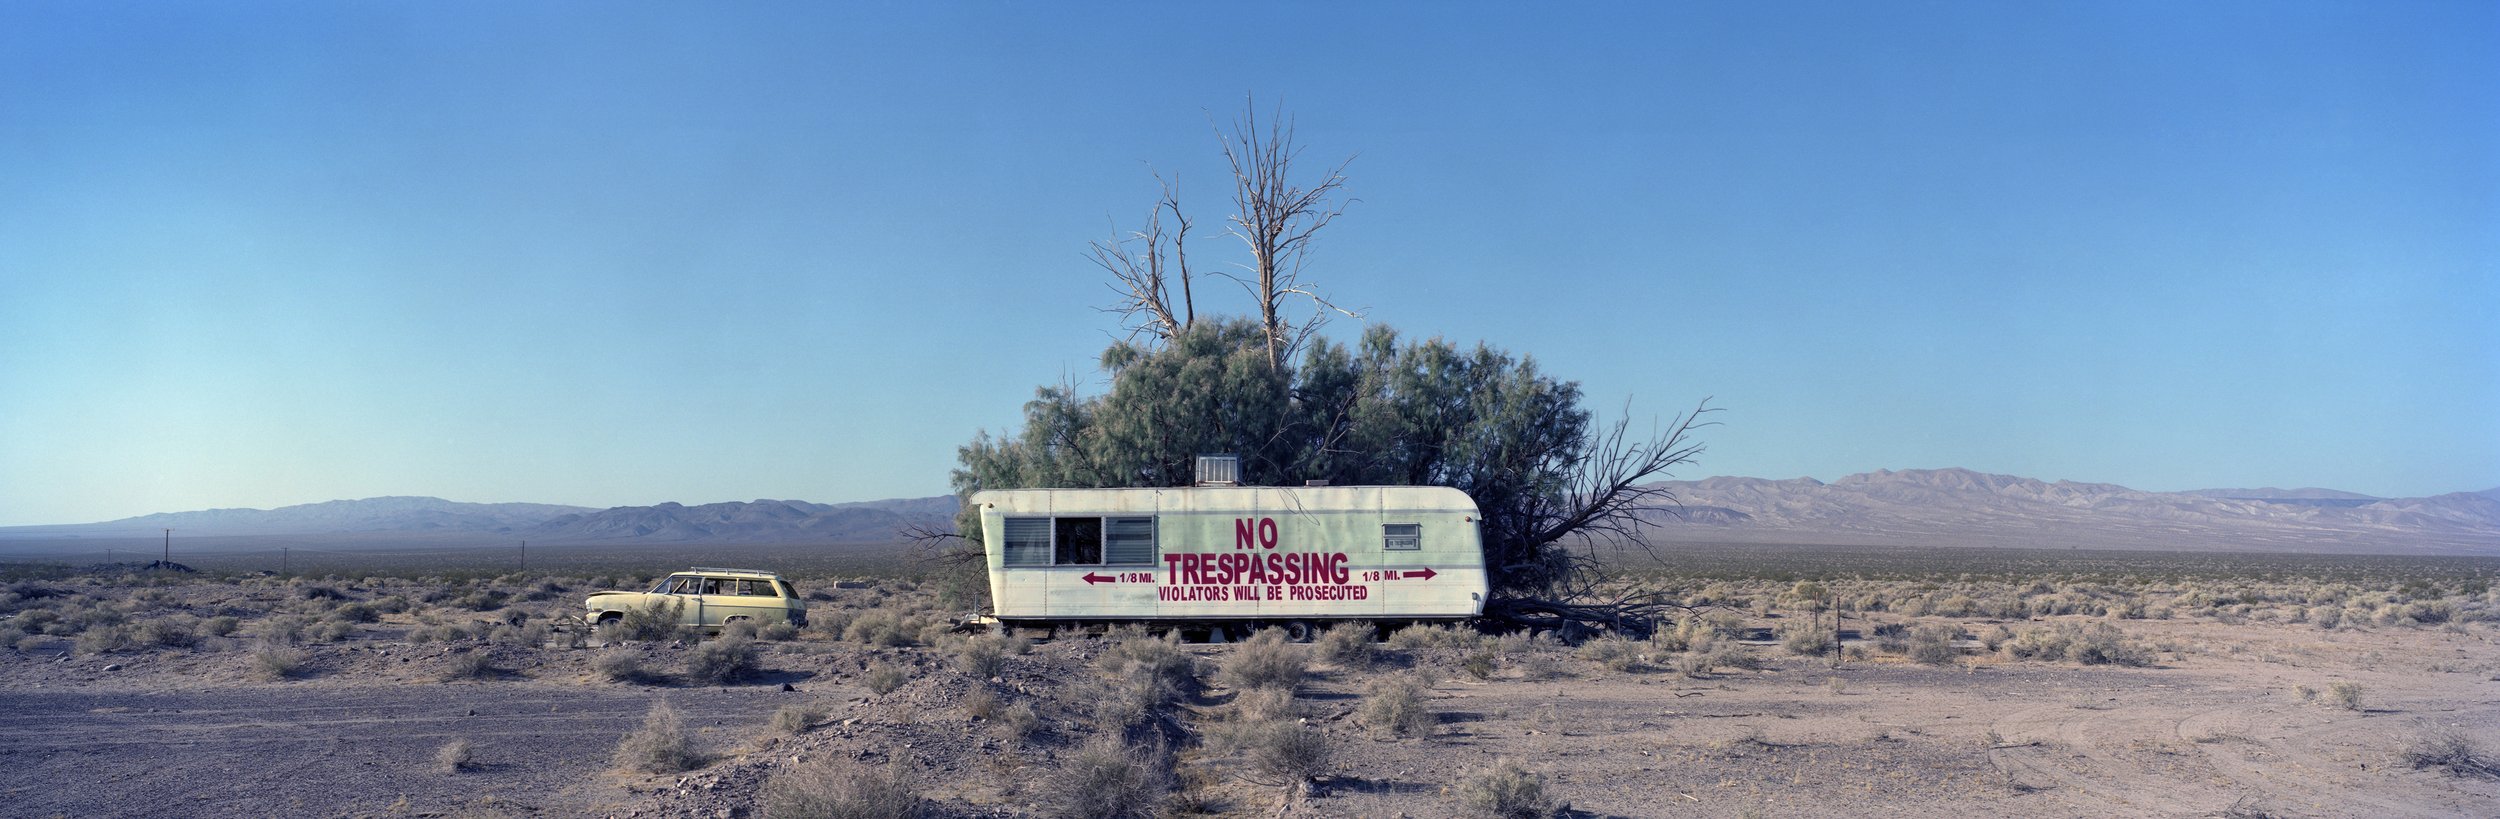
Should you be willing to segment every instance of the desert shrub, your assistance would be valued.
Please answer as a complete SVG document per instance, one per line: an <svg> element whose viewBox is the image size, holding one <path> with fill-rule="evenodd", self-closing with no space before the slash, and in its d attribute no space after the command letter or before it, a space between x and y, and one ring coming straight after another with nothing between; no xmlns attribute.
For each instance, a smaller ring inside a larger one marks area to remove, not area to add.
<svg viewBox="0 0 2500 819"><path fill-rule="evenodd" d="M1444 624L1428 626L1416 625L1397 630L1389 635L1388 642L1391 647L1402 650L1410 650L1428 648L1448 648L1465 649L1470 648L1481 639L1481 635L1461 630L1454 626Z"/></svg>
<svg viewBox="0 0 2500 819"><path fill-rule="evenodd" d="M1987 651L1996 652L2008 641L2014 639L2014 633L2004 625L2000 624L1992 627L1987 631L1981 634L1979 638Z"/></svg>
<svg viewBox="0 0 2500 819"><path fill-rule="evenodd" d="M136 642L129 627L118 624L100 624L86 629L77 635L74 646L79 653L88 655L122 651L135 647Z"/></svg>
<svg viewBox="0 0 2500 819"><path fill-rule="evenodd" d="M2150 666L2153 662L2153 652L2126 636L2123 631L2106 623L2095 623L2078 631L2068 650L2069 656L2086 665L2113 664L2134 667Z"/></svg>
<svg viewBox="0 0 2500 819"><path fill-rule="evenodd" d="M757 631L757 636L762 639L774 641L789 641L795 639L799 632L799 628L786 622L776 622L765 626Z"/></svg>
<svg viewBox="0 0 2500 819"><path fill-rule="evenodd" d="M532 622L525 625L497 630L497 642L526 647L536 647L544 645L552 639L553 631L546 622Z"/></svg>
<svg viewBox="0 0 2500 819"><path fill-rule="evenodd" d="M1338 623L1326 629L1312 645L1314 659L1340 668L1357 670L1370 668L1377 659L1377 628L1369 622L1357 622Z"/></svg>
<svg viewBox="0 0 2500 819"><path fill-rule="evenodd" d="M1459 660L1460 669L1472 677L1479 680L1488 679L1498 670L1500 657L1498 651L1488 642L1466 652Z"/></svg>
<svg viewBox="0 0 2500 819"><path fill-rule="evenodd" d="M986 685L975 684L957 704L970 717L985 720L994 720L998 717L1002 704L995 691Z"/></svg>
<svg viewBox="0 0 2500 819"><path fill-rule="evenodd" d="M2457 617L2459 609L2453 601L2443 599L2408 603L2403 609L2398 622L2408 625L2436 625L2449 622Z"/></svg>
<svg viewBox="0 0 2500 819"><path fill-rule="evenodd" d="M1604 637L1584 642L1576 652L1580 658L1593 662L1609 670L1619 672L1631 672L1640 666L1640 644L1618 635L1609 635Z"/></svg>
<svg viewBox="0 0 2500 819"><path fill-rule="evenodd" d="M2494 759L2469 736L2453 728L2439 728L2419 737L2402 753L2406 762L2416 769L2434 769L2462 779L2474 777L2500 779L2500 759Z"/></svg>
<svg viewBox="0 0 2500 819"><path fill-rule="evenodd" d="M1958 659L1959 651L1953 644L1958 634L1955 627L1929 624L1916 627L1910 631L1906 654L1912 660L1921 664L1937 666L1950 665Z"/></svg>
<svg viewBox="0 0 2500 819"><path fill-rule="evenodd" d="M1677 657L1675 664L1676 672L1688 678L1700 678L1707 677L1715 670L1714 655L1710 652L1692 652Z"/></svg>
<svg viewBox="0 0 2500 819"><path fill-rule="evenodd" d="M440 673L440 679L447 682L468 679L490 678L499 672L492 666L492 658L485 651L456 651L449 656L446 663Z"/></svg>
<svg viewBox="0 0 2500 819"><path fill-rule="evenodd" d="M1733 645L1724 645L1709 652L1709 662L1713 667L1753 671L1765 668L1765 663L1760 657L1741 647Z"/></svg>
<svg viewBox="0 0 2500 819"><path fill-rule="evenodd" d="M1432 712L1425 698L1426 685L1412 675L1396 675L1375 680L1369 687L1359 715L1375 733L1401 737L1421 737L1430 735L1438 728L1438 716Z"/></svg>
<svg viewBox="0 0 2500 819"><path fill-rule="evenodd" d="M473 744L465 738L455 738L441 747L434 756L434 760L442 772L454 774L477 769L478 765Z"/></svg>
<svg viewBox="0 0 2500 819"><path fill-rule="evenodd" d="M850 621L843 633L845 640L869 646L888 647L898 647L911 644L914 636L900 616L890 611L879 609L862 613Z"/></svg>
<svg viewBox="0 0 2500 819"><path fill-rule="evenodd" d="M616 767L634 773L664 774L681 772L700 767L706 761L695 745L694 740L677 711L664 700L657 700L640 727L626 734L617 746L612 759Z"/></svg>
<svg viewBox="0 0 2500 819"><path fill-rule="evenodd" d="M1011 740L1021 741L1031 738L1041 730L1041 720L1038 712L1030 702L1019 702L1001 710L996 723L1003 734Z"/></svg>
<svg viewBox="0 0 2500 819"><path fill-rule="evenodd" d="M666 602L655 601L643 607L625 611L614 622L614 636L620 640L656 641L669 640L677 638L684 608L683 599L673 599Z"/></svg>
<svg viewBox="0 0 2500 819"><path fill-rule="evenodd" d="M331 620L319 622L307 627L304 633L305 638L319 642L339 642L353 637L357 631L356 625L348 622Z"/></svg>
<svg viewBox="0 0 2500 819"><path fill-rule="evenodd" d="M272 681L294 678L305 672L309 657L304 651L282 643L265 641L255 648L251 655L251 667L255 675L262 679Z"/></svg>
<svg viewBox="0 0 2500 819"><path fill-rule="evenodd" d="M756 639L760 628L754 621L747 619L741 619L725 623L720 632L720 636L725 638L732 637L750 640Z"/></svg>
<svg viewBox="0 0 2500 819"><path fill-rule="evenodd" d="M997 676L1004 669L1006 657L1025 653L1030 645L1021 639L1002 635L980 635L959 642L955 647L955 661L959 671L978 680Z"/></svg>
<svg viewBox="0 0 2500 819"><path fill-rule="evenodd" d="M2054 661L2065 659L2072 640L2071 634L2061 630L2045 627L2035 627L2023 631L2012 641L2004 644L2004 651L2016 659L2031 659Z"/></svg>
<svg viewBox="0 0 2500 819"><path fill-rule="evenodd" d="M1178 733L1174 730L1179 692L1175 688L1153 676L1134 672L1114 677L1097 685L1089 694L1091 712L1094 726L1106 734L1125 737L1134 742L1141 742Z"/></svg>
<svg viewBox="0 0 2500 819"><path fill-rule="evenodd" d="M900 756L883 768L871 768L840 757L824 757L782 770L767 782L760 796L765 819L913 819L930 814L928 803L914 790Z"/></svg>
<svg viewBox="0 0 2500 819"><path fill-rule="evenodd" d="M1157 748L1133 746L1108 732L1097 737L1068 758L1058 775L1050 779L1051 790L1048 796L1053 815L1089 819L1148 819L1159 816L1162 802L1171 789L1173 780L1168 752Z"/></svg>
<svg viewBox="0 0 2500 819"><path fill-rule="evenodd" d="M325 585L307 584L298 587L297 591L300 598L304 600L342 600L347 598L338 588Z"/></svg>
<svg viewBox="0 0 2500 819"><path fill-rule="evenodd" d="M1490 641L1493 650L1505 664L1517 670L1523 679L1534 681L1548 679L1561 675L1561 671L1548 651L1559 645L1549 639L1522 633L1514 633L1501 636Z"/></svg>
<svg viewBox="0 0 2500 819"><path fill-rule="evenodd" d="M714 684L727 684L752 676L759 668L758 652L750 639L732 636L700 643L688 654L685 672L688 679Z"/></svg>
<svg viewBox="0 0 2500 819"><path fill-rule="evenodd" d="M2363 710L2363 699L2364 689L2360 684L2349 681L2337 681L2330 683L2328 688L2329 702L2337 707L2355 711Z"/></svg>
<svg viewBox="0 0 2500 819"><path fill-rule="evenodd" d="M490 611L501 608L509 601L509 594L503 590L489 588L475 591L454 600L453 605L481 612Z"/></svg>
<svg viewBox="0 0 2500 819"><path fill-rule="evenodd" d="M628 648L617 648L603 651L592 658L590 665L596 675L610 682L647 683L656 681L655 676L644 667L640 653Z"/></svg>
<svg viewBox="0 0 2500 819"><path fill-rule="evenodd" d="M1306 781L1326 771L1330 760L1330 747L1326 739L1317 729L1295 720L1275 719L1248 726L1242 741L1247 762L1254 771L1269 777L1281 778L1289 782Z"/></svg>
<svg viewBox="0 0 2500 819"><path fill-rule="evenodd" d="M1260 631L1250 639L1238 644L1231 655L1222 663L1217 676L1219 681L1235 689L1279 688L1291 690L1301 683L1306 673L1306 661L1299 647L1289 644L1283 630L1268 628Z"/></svg>
<svg viewBox="0 0 2500 819"><path fill-rule="evenodd" d="M233 635L240 627L240 619L229 614L209 618L202 623L201 630L212 636L219 637L225 637Z"/></svg>
<svg viewBox="0 0 2500 819"><path fill-rule="evenodd" d="M137 626L132 636L133 641L142 645L168 647L189 647L198 643L196 622L186 617L164 617L144 621Z"/></svg>
<svg viewBox="0 0 2500 819"><path fill-rule="evenodd" d="M1819 620L1809 622L1787 624L1780 629L1783 647L1792 654L1811 656L1822 655L1830 652L1834 645L1834 630Z"/></svg>
<svg viewBox="0 0 2500 819"><path fill-rule="evenodd" d="M1456 793L1467 815L1492 819L1542 819L1556 815L1559 811L1555 800L1545 792L1543 776L1508 758L1501 758L1490 768L1461 782Z"/></svg>
<svg viewBox="0 0 2500 819"><path fill-rule="evenodd" d="M770 725L774 730L789 734L801 733L826 718L829 712L821 706L813 704L794 704L781 707L776 710L770 719Z"/></svg>
<svg viewBox="0 0 2500 819"><path fill-rule="evenodd" d="M2306 619L2321 630L2333 630L2341 624L2343 611L2339 606L2320 605L2308 608Z"/></svg>
<svg viewBox="0 0 2500 819"><path fill-rule="evenodd" d="M331 610L327 615L328 618L353 623L370 623L380 621L380 612L371 605L359 602L343 605Z"/></svg>
<svg viewBox="0 0 2500 819"><path fill-rule="evenodd" d="M1298 716L1299 702L1291 690L1274 688L1248 689L1238 693L1231 704L1230 717L1235 723L1252 724L1291 719Z"/></svg>
<svg viewBox="0 0 2500 819"><path fill-rule="evenodd" d="M1115 633L1115 641L1096 661L1104 671L1151 680L1177 694L1191 692L1197 684L1195 659L1180 648L1178 634L1168 634L1159 639L1146 635L1142 630L1124 629Z"/></svg>
<svg viewBox="0 0 2500 819"><path fill-rule="evenodd" d="M909 673L902 668L882 661L871 666L863 676L862 683L873 692L879 695L888 694L900 687L909 680Z"/></svg>

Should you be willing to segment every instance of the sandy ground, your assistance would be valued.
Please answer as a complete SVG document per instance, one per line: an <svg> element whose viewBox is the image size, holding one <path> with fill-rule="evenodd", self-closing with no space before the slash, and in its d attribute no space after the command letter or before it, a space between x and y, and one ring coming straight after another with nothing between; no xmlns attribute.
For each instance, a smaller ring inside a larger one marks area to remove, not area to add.
<svg viewBox="0 0 2500 819"><path fill-rule="evenodd" d="M2186 620L2120 622L2133 638L2167 647L2144 669L2010 660L1991 653L1937 668L1882 654L1838 666L1755 645L1768 667L1692 677L1655 667L1612 672L1557 645L1510 656L1488 680L1459 673L1453 649L1386 650L1376 669L1317 667L1298 692L1304 717L1328 738L1332 769L1312 792L1257 783L1216 748L1183 747L1179 764L1200 812L1236 816L1451 816L1460 809L1454 787L1504 756L1545 774L1548 791L1578 816L2500 816L2500 781L2415 769L2402 759L2407 746L2444 727L2500 750L2500 630L2492 626L2344 628ZM1042 813L1059 767L1090 732L1085 703L1105 641L1070 637L1041 643L988 680L968 677L934 649L867 647L814 635L764 646L765 674L736 686L642 685L602 681L589 671L594 650L409 642L382 628L346 642L314 645L307 678L269 683L249 678L249 652L223 642L82 656L40 639L0 654L0 816L756 816L765 782L811 759L899 760L948 815L1007 816ZM647 776L611 770L611 750L661 697L680 709L717 760L691 773ZM1375 676L1436 669L1428 698L1440 725L1430 737L1388 738L1362 723L1362 695ZM1033 704L1041 727L1026 738L966 712L965 698L983 687L1003 702ZM1197 733L1224 719L1236 693L1212 684L1185 704L1182 721ZM449 656L488 650L499 672L485 679L436 682ZM799 702L823 707L826 719L794 737L767 728L774 710ZM434 751L456 738L474 743L480 768L455 773L433 763ZM878 696L861 682L877 662L908 670L909 682ZM2361 710L2330 705L2324 692L2336 681L2361 685ZM653 644L635 648L665 668L688 648ZM1188 646L1210 671L1239 647Z"/></svg>

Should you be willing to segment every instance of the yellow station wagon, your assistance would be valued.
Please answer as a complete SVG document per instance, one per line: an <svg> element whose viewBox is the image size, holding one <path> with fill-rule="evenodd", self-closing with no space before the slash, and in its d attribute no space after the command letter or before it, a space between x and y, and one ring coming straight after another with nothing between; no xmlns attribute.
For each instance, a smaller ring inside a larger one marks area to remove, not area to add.
<svg viewBox="0 0 2500 819"><path fill-rule="evenodd" d="M744 620L760 625L783 622L802 627L806 625L806 604L791 584L774 573L754 570L698 567L663 578L647 592L602 591L591 594L586 601L587 618L596 625L620 620L629 610L682 606L679 620L682 625L716 628Z"/></svg>

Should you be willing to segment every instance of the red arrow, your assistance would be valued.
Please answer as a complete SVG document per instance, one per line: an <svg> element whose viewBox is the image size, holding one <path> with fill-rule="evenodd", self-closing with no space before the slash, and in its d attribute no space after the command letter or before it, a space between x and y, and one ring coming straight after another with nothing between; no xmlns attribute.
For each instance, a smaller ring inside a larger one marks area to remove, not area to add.
<svg viewBox="0 0 2500 819"><path fill-rule="evenodd" d="M1089 572L1082 577L1089 585L1098 583L1109 582L1116 582L1117 578L1113 576L1104 576Z"/></svg>
<svg viewBox="0 0 2500 819"><path fill-rule="evenodd" d="M1403 576L1410 578L1419 577L1428 580L1438 574L1432 569L1428 567L1420 570L1403 572Z"/></svg>

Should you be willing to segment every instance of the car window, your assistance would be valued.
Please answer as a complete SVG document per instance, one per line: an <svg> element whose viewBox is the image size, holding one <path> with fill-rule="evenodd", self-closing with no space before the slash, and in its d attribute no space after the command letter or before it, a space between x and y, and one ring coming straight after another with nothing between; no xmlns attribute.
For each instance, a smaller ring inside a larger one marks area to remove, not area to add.
<svg viewBox="0 0 2500 819"><path fill-rule="evenodd" d="M682 578L675 576L671 576L662 579L658 584L654 586L650 594L664 594L673 593L680 584Z"/></svg>
<svg viewBox="0 0 2500 819"><path fill-rule="evenodd" d="M707 578L702 578L701 585L701 593L709 595L722 594L721 588L722 582L719 578Z"/></svg>
<svg viewBox="0 0 2500 819"><path fill-rule="evenodd" d="M752 579L741 581L741 594L749 596L762 596L769 597L774 595L769 585L769 581Z"/></svg>
<svg viewBox="0 0 2500 819"><path fill-rule="evenodd" d="M797 599L799 596L795 591L794 587L785 580L781 581L777 581L782 592L781 596L792 599Z"/></svg>

